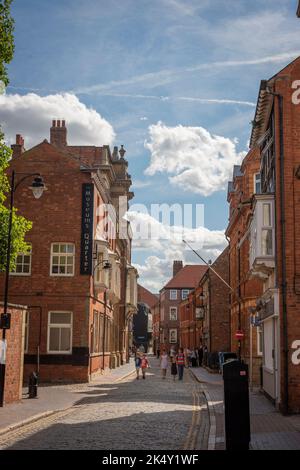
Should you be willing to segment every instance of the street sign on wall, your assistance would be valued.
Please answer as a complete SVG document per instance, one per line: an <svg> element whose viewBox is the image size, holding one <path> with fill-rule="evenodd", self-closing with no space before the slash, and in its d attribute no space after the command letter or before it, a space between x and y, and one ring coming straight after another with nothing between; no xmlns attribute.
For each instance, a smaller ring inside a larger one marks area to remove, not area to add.
<svg viewBox="0 0 300 470"><path fill-rule="evenodd" d="M243 331L239 330L238 330L235 335L236 339L240 340L244 338L244 336L245 336Z"/></svg>

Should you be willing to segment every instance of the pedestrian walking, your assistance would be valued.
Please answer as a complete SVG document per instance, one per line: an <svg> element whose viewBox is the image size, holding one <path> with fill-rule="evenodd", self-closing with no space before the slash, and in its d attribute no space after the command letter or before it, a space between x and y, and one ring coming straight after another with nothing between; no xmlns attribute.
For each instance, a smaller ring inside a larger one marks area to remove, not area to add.
<svg viewBox="0 0 300 470"><path fill-rule="evenodd" d="M172 346L170 352L170 358L173 359L171 358L176 357L176 351L174 346Z"/></svg>
<svg viewBox="0 0 300 470"><path fill-rule="evenodd" d="M160 349L158 346L157 351L157 357L159 360L160 354Z"/></svg>
<svg viewBox="0 0 300 470"><path fill-rule="evenodd" d="M137 352L135 358L136 375L136 379L138 380L139 378L139 374L141 366L141 358L139 354Z"/></svg>
<svg viewBox="0 0 300 470"><path fill-rule="evenodd" d="M197 363L197 358L196 351L193 349L191 352L191 363L192 367L196 367Z"/></svg>
<svg viewBox="0 0 300 470"><path fill-rule="evenodd" d="M160 360L160 366L163 380L164 378L165 380L168 367L168 355L165 349L162 352Z"/></svg>
<svg viewBox="0 0 300 470"><path fill-rule="evenodd" d="M177 373L177 369L176 358L175 355L173 358L172 356L171 365L171 375L173 376L173 380L175 381Z"/></svg>
<svg viewBox="0 0 300 470"><path fill-rule="evenodd" d="M146 354L144 353L141 359L141 362L142 376L144 380L146 377L146 369L150 367L149 364Z"/></svg>
<svg viewBox="0 0 300 470"><path fill-rule="evenodd" d="M186 355L185 353L186 361L186 366L189 367L191 366L191 350L188 348L186 348Z"/></svg>
<svg viewBox="0 0 300 470"><path fill-rule="evenodd" d="M202 367L203 357L203 348L202 343L198 349L198 355L199 367Z"/></svg>
<svg viewBox="0 0 300 470"><path fill-rule="evenodd" d="M177 362L179 380L183 380L184 367L185 363L185 356L183 352L183 348L180 348L178 353L176 357L176 364Z"/></svg>

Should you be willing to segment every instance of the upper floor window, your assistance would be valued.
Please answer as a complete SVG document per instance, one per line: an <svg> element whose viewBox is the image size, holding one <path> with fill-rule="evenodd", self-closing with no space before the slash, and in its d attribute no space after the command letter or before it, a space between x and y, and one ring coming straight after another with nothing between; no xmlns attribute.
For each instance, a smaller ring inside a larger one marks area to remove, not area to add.
<svg viewBox="0 0 300 470"><path fill-rule="evenodd" d="M75 244L59 243L55 243L51 245L51 275L60 276L74 276L75 256Z"/></svg>
<svg viewBox="0 0 300 470"><path fill-rule="evenodd" d="M254 194L261 194L261 175L260 173L256 173L255 175L254 173Z"/></svg>
<svg viewBox="0 0 300 470"><path fill-rule="evenodd" d="M27 252L17 254L16 263L15 269L11 272L11 274L16 275L25 275L29 276L31 273L31 262L32 256L31 247L30 247Z"/></svg>
<svg viewBox="0 0 300 470"><path fill-rule="evenodd" d="M172 321L176 321L177 319L177 307L170 307L170 320Z"/></svg>
<svg viewBox="0 0 300 470"><path fill-rule="evenodd" d="M183 289L182 292L182 300L184 300L188 297L190 290L188 289Z"/></svg>
<svg viewBox="0 0 300 470"><path fill-rule="evenodd" d="M262 235L261 233L262 239L262 255L265 256L272 255L273 253L273 230L272 225L271 208L271 204L269 203L263 203L263 218Z"/></svg>
<svg viewBox="0 0 300 470"><path fill-rule="evenodd" d="M176 343L177 343L177 329L170 329L169 332L169 343L173 344Z"/></svg>
<svg viewBox="0 0 300 470"><path fill-rule="evenodd" d="M64 354L72 352L72 312L56 311L54 312L49 312L48 331L48 347L47 349L49 353L64 353Z"/></svg>
<svg viewBox="0 0 300 470"><path fill-rule="evenodd" d="M170 290L170 300L177 300L177 290Z"/></svg>

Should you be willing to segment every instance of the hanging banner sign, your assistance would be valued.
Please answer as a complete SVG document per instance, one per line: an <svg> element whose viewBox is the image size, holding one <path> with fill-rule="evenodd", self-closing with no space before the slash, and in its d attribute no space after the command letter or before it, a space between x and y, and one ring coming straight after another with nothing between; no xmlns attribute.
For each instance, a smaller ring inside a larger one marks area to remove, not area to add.
<svg viewBox="0 0 300 470"><path fill-rule="evenodd" d="M93 184L89 183L84 183L82 186L82 223L81 246L80 273L80 274L85 275L92 275L92 268L93 246L93 228L94 194L94 188Z"/></svg>

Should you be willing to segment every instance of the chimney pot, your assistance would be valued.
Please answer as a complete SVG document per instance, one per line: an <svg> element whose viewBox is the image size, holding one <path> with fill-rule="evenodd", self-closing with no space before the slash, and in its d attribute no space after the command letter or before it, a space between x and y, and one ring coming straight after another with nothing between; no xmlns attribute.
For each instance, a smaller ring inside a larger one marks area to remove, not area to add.
<svg viewBox="0 0 300 470"><path fill-rule="evenodd" d="M12 152L13 150L12 158L16 158L20 157L25 150L24 147L24 139L21 134L17 134L16 137L16 143L12 145L11 146Z"/></svg>
<svg viewBox="0 0 300 470"><path fill-rule="evenodd" d="M183 267L183 261L179 260L175 260L173 263L173 278Z"/></svg>
<svg viewBox="0 0 300 470"><path fill-rule="evenodd" d="M61 120L53 120L52 122L52 126L50 129L50 143L55 146L59 147L63 147L67 146L67 129L65 125L65 120L59 121ZM62 122L62 126L60 125Z"/></svg>

